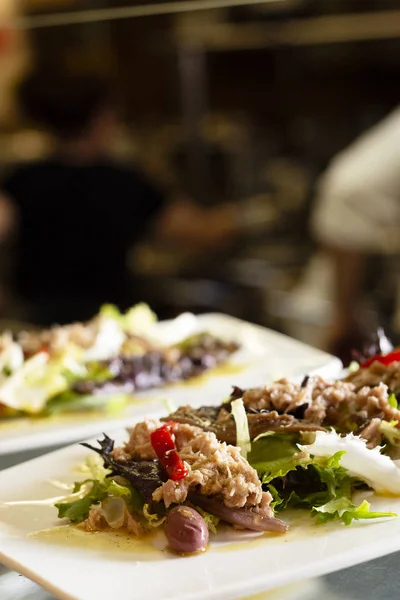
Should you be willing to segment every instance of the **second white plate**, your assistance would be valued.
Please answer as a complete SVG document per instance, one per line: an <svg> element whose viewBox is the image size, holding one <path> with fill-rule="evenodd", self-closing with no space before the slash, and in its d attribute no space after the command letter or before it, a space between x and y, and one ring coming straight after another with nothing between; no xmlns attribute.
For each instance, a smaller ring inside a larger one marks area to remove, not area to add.
<svg viewBox="0 0 400 600"><path fill-rule="evenodd" d="M327 377L337 377L342 367L339 360L325 353L276 332L221 314L208 314L197 317L197 330L210 332L223 339L235 341L240 344L240 348L225 365L195 380L138 394L121 414L113 415L98 412L60 415L56 417L35 419L29 418L6 421L0 421L0 455L26 451L65 444L90 437L108 428L122 427L130 423L135 417L159 410L162 400L168 398L174 405L189 404L197 405L218 403L228 396L233 385L244 387L261 385L285 375L294 379L316 372ZM168 327L168 322L161 323L159 328Z"/></svg>

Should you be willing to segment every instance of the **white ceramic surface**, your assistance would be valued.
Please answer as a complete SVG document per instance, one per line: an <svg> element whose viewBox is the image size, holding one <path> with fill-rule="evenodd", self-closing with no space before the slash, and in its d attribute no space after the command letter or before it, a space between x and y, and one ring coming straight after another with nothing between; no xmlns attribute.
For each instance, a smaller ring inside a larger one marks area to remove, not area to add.
<svg viewBox="0 0 400 600"><path fill-rule="evenodd" d="M257 386L282 376L298 378L307 373L317 372L328 377L338 376L341 366L339 360L321 351L273 331L225 315L215 314L197 316L197 325L186 333L206 330L224 339L238 342L241 347L231 358L227 366L206 375L193 382L169 386L137 395L123 412L117 415L108 415L104 413L86 413L82 415L65 415L44 419L22 419L0 422L0 455L65 444L92 436L105 429L121 427L130 423L135 416L149 414L157 410L162 399L169 398L176 406L189 403L195 405L218 403L230 393L232 385L245 386ZM169 334L170 323L166 322L159 324L160 329Z"/></svg>
<svg viewBox="0 0 400 600"><path fill-rule="evenodd" d="M233 600L251 596L260 592L341 569L400 549L400 518L356 523L349 527L333 524L320 526L311 524L307 518L285 515L291 524L291 531L285 536L246 534L238 532L213 536L208 551L199 556L179 557L153 548L150 543L142 544L109 534L71 533L69 526L55 532L51 529L59 524L55 509L47 504L23 504L28 500L41 500L62 494L53 481L68 482L86 477L77 468L89 451L76 444L0 473L0 561L7 566L24 574L62 600L108 600L113 597L122 600L143 600L148 598L160 600ZM400 511L400 499L378 498L371 502L375 509ZM126 434L121 431L110 435L120 441ZM154 543L162 545L162 537L158 536ZM22 504L4 504L17 501Z"/></svg>

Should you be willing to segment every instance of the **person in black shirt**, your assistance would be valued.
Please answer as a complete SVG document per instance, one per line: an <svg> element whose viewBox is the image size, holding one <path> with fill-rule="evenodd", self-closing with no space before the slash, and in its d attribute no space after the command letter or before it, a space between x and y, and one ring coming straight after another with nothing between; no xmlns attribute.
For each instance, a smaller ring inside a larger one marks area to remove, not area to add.
<svg viewBox="0 0 400 600"><path fill-rule="evenodd" d="M113 103L108 86L98 77L86 75L48 78L34 73L20 87L21 103L28 117L46 127L56 138L56 151L48 159L17 167L2 181L0 197L0 238L14 225L18 230L15 288L27 306L26 318L40 324L61 323L89 318L105 302L117 303L122 309L130 304L129 275L126 265L128 250L150 227L158 239L214 249L235 237L238 227L235 207L228 205L206 210L187 200L167 202L163 194L138 171L116 163L108 156L107 149L115 123Z"/></svg>

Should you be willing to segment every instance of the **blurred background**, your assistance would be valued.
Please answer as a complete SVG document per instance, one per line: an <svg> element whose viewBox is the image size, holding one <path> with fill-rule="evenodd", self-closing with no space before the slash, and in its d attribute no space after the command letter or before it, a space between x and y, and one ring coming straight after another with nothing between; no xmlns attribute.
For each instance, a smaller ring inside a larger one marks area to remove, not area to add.
<svg viewBox="0 0 400 600"><path fill-rule="evenodd" d="M0 316L3 320L40 323L86 318L98 300L127 304L143 299L164 319L185 310L200 312L220 311L272 328L319 347L331 349L337 287L331 257L310 225L321 178L334 157L398 106L400 98L400 0L273 0L268 2L127 0L0 0L0 196L4 197L0 210L1 263ZM398 273L397 249L384 253L368 247L368 267L362 283L360 308L364 330L382 324L396 336ZM122 291L112 271L128 280ZM103 108L109 117L113 108L113 119L96 120Z"/></svg>

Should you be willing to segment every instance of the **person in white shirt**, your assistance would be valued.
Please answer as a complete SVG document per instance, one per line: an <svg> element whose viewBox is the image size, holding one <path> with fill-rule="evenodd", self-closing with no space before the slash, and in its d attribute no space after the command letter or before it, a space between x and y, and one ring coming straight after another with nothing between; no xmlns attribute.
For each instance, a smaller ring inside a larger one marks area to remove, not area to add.
<svg viewBox="0 0 400 600"><path fill-rule="evenodd" d="M343 340L353 338L357 333L357 319L364 275L368 257L373 254L396 255L400 250L400 106L386 118L360 137L347 149L335 157L319 182L316 203L311 222L312 232L317 240L329 253L333 262L335 282L334 314L329 350L336 348Z"/></svg>

